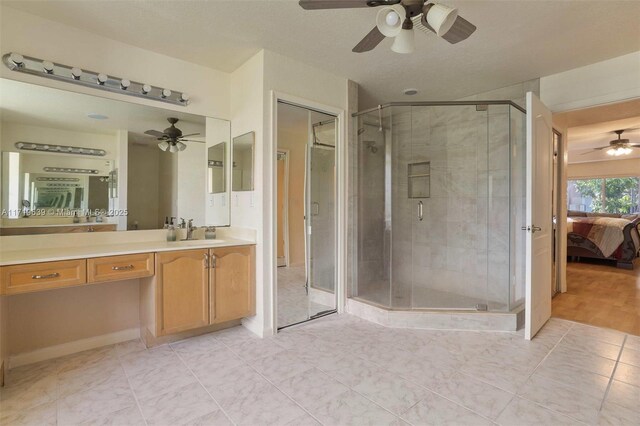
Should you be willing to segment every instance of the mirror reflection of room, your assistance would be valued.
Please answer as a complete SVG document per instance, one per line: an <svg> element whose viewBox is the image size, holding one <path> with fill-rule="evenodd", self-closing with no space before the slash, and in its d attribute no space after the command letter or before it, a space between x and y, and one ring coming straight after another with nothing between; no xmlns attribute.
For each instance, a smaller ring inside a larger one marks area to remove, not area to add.
<svg viewBox="0 0 640 426"><path fill-rule="evenodd" d="M230 183L229 168L230 122L223 120L44 87L16 81L0 79L1 98L2 204L3 213L0 234L7 235L99 231L162 229L167 221L192 220L196 226L229 226L229 197Z"/></svg>
<svg viewBox="0 0 640 426"><path fill-rule="evenodd" d="M276 174L277 178L277 242L278 328L299 323L335 310L335 161L336 117L280 102L278 106Z"/></svg>

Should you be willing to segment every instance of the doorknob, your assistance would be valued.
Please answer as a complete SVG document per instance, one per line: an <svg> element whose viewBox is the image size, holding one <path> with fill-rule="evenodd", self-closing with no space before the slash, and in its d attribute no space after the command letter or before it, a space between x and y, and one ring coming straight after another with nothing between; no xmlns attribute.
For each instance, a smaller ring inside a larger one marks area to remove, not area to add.
<svg viewBox="0 0 640 426"><path fill-rule="evenodd" d="M531 225L533 226L523 226L522 225L521 230L525 231L529 231L533 233L537 232L542 230L542 228L537 226Z"/></svg>

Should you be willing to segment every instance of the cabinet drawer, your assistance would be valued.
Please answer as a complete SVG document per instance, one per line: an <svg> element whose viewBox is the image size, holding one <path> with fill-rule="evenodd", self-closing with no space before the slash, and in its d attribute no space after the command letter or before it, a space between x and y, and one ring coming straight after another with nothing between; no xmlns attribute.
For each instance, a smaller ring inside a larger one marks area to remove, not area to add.
<svg viewBox="0 0 640 426"><path fill-rule="evenodd" d="M7 266L1 268L2 288L3 293L9 295L72 286L78 285L86 283L86 259L78 260L51 262L37 263L21 265Z"/></svg>
<svg viewBox="0 0 640 426"><path fill-rule="evenodd" d="M91 258L87 260L88 283L113 281L146 277L154 275L154 253L144 253L142 254L103 257L95 258Z"/></svg>

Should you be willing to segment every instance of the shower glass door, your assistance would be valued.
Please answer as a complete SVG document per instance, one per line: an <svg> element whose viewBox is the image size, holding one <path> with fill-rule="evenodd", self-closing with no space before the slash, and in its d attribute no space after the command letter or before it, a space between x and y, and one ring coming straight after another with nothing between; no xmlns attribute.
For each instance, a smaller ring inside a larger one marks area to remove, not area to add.
<svg viewBox="0 0 640 426"><path fill-rule="evenodd" d="M308 207L307 221L309 234L308 253L308 279L309 311L310 317L321 315L335 309L335 173L335 153L336 131L335 118L326 118L322 121L312 124L312 130L311 145L309 149L308 188L307 199Z"/></svg>
<svg viewBox="0 0 640 426"><path fill-rule="evenodd" d="M493 208L488 199L489 188L505 183L493 177L488 164L489 147L488 106L419 106L407 107L397 119L394 131L398 137L399 165L397 172L401 190L398 201L403 211L398 219L407 221L407 228L411 234L402 242L411 256L407 266L411 271L399 271L402 275L400 282L410 280L411 286L405 286L404 292L411 292L411 309L487 310L487 284L488 280L487 259L489 255L489 211ZM505 106L503 123L508 126L508 111ZM508 191L505 209L508 224ZM492 152L493 156L508 153L508 144L505 153Z"/></svg>

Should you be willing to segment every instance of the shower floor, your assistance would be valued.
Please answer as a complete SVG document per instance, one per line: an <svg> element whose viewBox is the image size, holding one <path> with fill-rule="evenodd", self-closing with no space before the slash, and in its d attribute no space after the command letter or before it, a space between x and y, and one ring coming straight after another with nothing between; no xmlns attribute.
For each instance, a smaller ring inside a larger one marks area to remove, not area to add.
<svg viewBox="0 0 640 426"><path fill-rule="evenodd" d="M375 304L384 307L394 309L423 309L476 310L476 304L487 304L487 300L456 293L422 287L413 288L413 294L411 294L412 290L409 286L396 287L390 296L389 284L388 281L375 281L359 285L358 292L355 298L361 301ZM507 308L506 304L494 301L488 301L490 311L503 311Z"/></svg>

